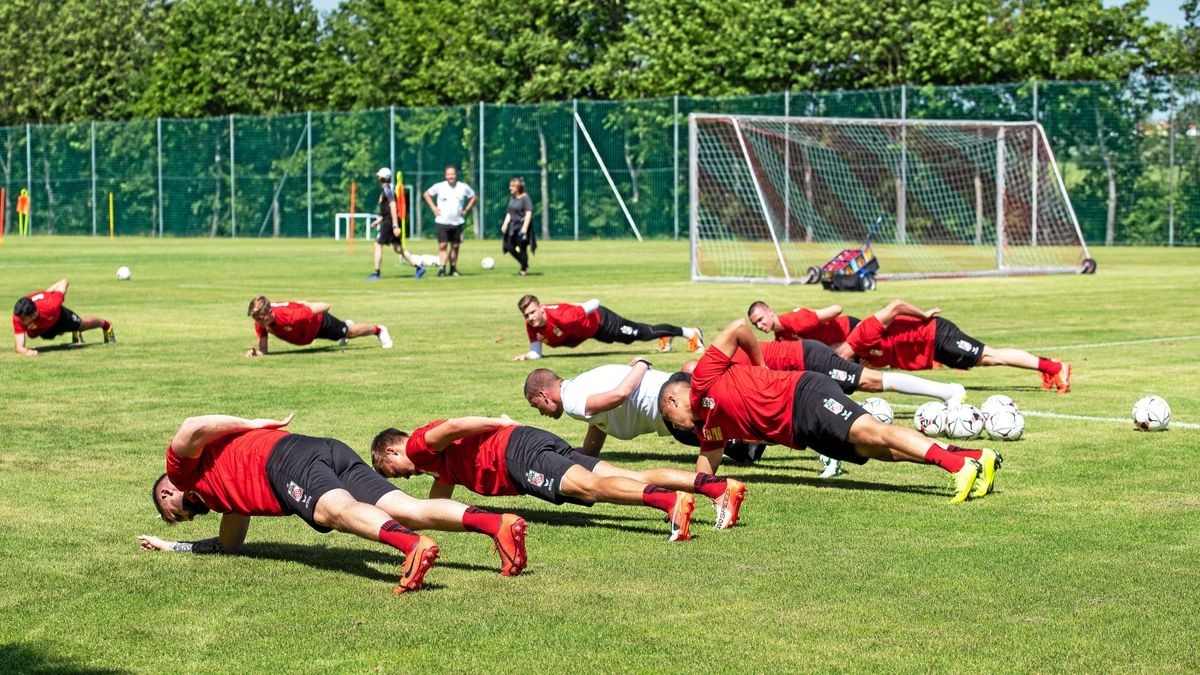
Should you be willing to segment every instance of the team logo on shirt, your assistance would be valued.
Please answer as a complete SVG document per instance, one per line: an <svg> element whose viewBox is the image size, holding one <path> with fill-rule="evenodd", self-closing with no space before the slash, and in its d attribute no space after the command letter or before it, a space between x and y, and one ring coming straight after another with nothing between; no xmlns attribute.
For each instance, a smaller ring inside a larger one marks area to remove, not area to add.
<svg viewBox="0 0 1200 675"><path fill-rule="evenodd" d="M724 440L724 437L720 427L712 428L706 427L701 430L701 435L704 440L713 441L720 441Z"/></svg>
<svg viewBox="0 0 1200 675"><path fill-rule="evenodd" d="M305 490L293 481L289 481L287 488L287 492L296 502L302 504L305 508L309 507L312 497L305 494Z"/></svg>
<svg viewBox="0 0 1200 675"><path fill-rule="evenodd" d="M835 399L827 398L823 400L823 406L828 410L836 415L841 416L848 421L853 412L845 408L845 406Z"/></svg>
<svg viewBox="0 0 1200 675"><path fill-rule="evenodd" d="M872 349L868 351L871 356L878 357L883 355L883 351L880 349Z"/></svg>
<svg viewBox="0 0 1200 675"><path fill-rule="evenodd" d="M972 354L976 354L979 350L978 346L974 346L969 342L965 340L958 340L956 344L959 349Z"/></svg>
<svg viewBox="0 0 1200 675"><path fill-rule="evenodd" d="M716 405L714 400L710 397L703 397L701 403L703 408L708 409L715 409Z"/></svg>
<svg viewBox="0 0 1200 675"><path fill-rule="evenodd" d="M563 332L558 326L554 327L552 332L553 332L555 336L561 337L563 336Z"/></svg>

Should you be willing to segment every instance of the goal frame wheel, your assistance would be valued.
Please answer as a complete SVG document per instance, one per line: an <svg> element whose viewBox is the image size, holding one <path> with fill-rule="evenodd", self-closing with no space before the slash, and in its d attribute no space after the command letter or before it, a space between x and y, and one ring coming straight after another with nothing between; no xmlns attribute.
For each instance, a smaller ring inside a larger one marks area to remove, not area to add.
<svg viewBox="0 0 1200 675"><path fill-rule="evenodd" d="M1089 257L1084 259L1080 271L1081 274L1095 274L1097 267L1096 260Z"/></svg>
<svg viewBox="0 0 1200 675"><path fill-rule="evenodd" d="M810 285L818 283L820 281L821 273L821 269L815 266L810 266L804 279L804 283Z"/></svg>

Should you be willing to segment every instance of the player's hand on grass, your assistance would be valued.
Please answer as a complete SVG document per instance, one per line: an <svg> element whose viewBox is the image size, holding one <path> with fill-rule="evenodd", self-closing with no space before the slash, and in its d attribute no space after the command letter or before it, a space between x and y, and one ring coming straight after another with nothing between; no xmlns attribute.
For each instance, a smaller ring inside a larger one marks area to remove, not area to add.
<svg viewBox="0 0 1200 675"><path fill-rule="evenodd" d="M290 413L287 417L282 420L277 420L262 418L251 420L251 427L257 429L278 429L287 426L294 417L294 413Z"/></svg>
<svg viewBox="0 0 1200 675"><path fill-rule="evenodd" d="M23 355L27 357L36 357L38 354L38 350L30 349L23 352Z"/></svg>
<svg viewBox="0 0 1200 675"><path fill-rule="evenodd" d="M160 538L147 535L138 535L139 543L142 550L151 551L170 551L170 543Z"/></svg>
<svg viewBox="0 0 1200 675"><path fill-rule="evenodd" d="M508 427L517 426L521 426L521 423L512 419L506 414L501 414L498 419L502 422L504 426Z"/></svg>
<svg viewBox="0 0 1200 675"><path fill-rule="evenodd" d="M262 352L256 348L250 348L245 354L245 358L251 358L263 356Z"/></svg>
<svg viewBox="0 0 1200 675"><path fill-rule="evenodd" d="M942 311L940 307L935 307L923 313L926 319L931 319Z"/></svg>

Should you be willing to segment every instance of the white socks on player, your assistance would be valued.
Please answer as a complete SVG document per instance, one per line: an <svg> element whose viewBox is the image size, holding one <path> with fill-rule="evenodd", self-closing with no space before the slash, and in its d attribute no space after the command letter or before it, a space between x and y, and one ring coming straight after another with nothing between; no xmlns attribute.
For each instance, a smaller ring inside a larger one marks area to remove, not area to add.
<svg viewBox="0 0 1200 675"><path fill-rule="evenodd" d="M960 405L966 392L962 385L952 383L948 384L933 381L907 374L899 373L883 372L882 377L882 386L884 391L895 391L899 393L917 395L940 399L948 405L953 406Z"/></svg>
<svg viewBox="0 0 1200 675"><path fill-rule="evenodd" d="M691 327L682 327L682 331L684 339L692 339L696 334L696 329Z"/></svg>

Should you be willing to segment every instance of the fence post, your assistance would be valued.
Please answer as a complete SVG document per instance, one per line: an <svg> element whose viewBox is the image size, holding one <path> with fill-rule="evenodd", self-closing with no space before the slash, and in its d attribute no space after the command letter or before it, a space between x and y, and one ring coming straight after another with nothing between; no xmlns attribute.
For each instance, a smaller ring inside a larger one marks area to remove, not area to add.
<svg viewBox="0 0 1200 675"><path fill-rule="evenodd" d="M393 176L397 175L397 168L395 162L395 107L393 104L389 109L389 168L393 171ZM401 186L401 198L403 198L403 186Z"/></svg>
<svg viewBox="0 0 1200 675"><path fill-rule="evenodd" d="M784 115L785 119L784 128L785 142L784 151L784 188L785 214L783 235L785 241L790 241L790 194L791 190L790 135L790 123L786 122L790 115L790 99L791 95L790 87L784 93Z"/></svg>
<svg viewBox="0 0 1200 675"><path fill-rule="evenodd" d="M573 150L572 154L573 160L573 220L574 240L578 241L579 235L579 175L578 152L578 125L573 123L572 126L572 133L573 139L572 144ZM578 117L578 99L572 99L572 107L573 117Z"/></svg>
<svg viewBox="0 0 1200 675"><path fill-rule="evenodd" d="M479 105L479 153L478 168L479 176L477 192L475 227L475 239L482 238L484 207L485 157L484 159L485 144L484 137L485 133L484 102L480 100Z"/></svg>
<svg viewBox="0 0 1200 675"><path fill-rule="evenodd" d="M1040 138L1035 129L1031 135L1031 235L1031 246L1038 246L1039 189L1039 142ZM1038 98L1038 82L1036 77L1033 81L1033 101L1032 120L1037 125Z"/></svg>
<svg viewBox="0 0 1200 675"><path fill-rule="evenodd" d="M1170 85L1170 106L1168 130L1169 138L1169 165L1170 185L1168 215L1168 246L1173 247L1175 236L1175 205L1177 185L1177 178L1175 162L1175 146L1176 142L1175 134L1176 96L1175 79L1172 75L1169 79Z"/></svg>
<svg viewBox="0 0 1200 675"><path fill-rule="evenodd" d="M901 159L900 174L897 186L896 205L897 243L906 244L907 170L907 124L901 124ZM904 82L901 86L900 116L902 121L907 122L907 86Z"/></svg>
<svg viewBox="0 0 1200 675"><path fill-rule="evenodd" d="M159 224L159 238L163 237L164 231L163 196L162 148L162 121L161 117L156 117L157 156L157 193Z"/></svg>
<svg viewBox="0 0 1200 675"><path fill-rule="evenodd" d="M26 187L29 198L28 212L26 216L26 224L25 235L32 231L32 217L33 209L32 204L33 200L32 179L32 163L31 140L31 126L28 122L26 125L26 151L27 166Z"/></svg>
<svg viewBox="0 0 1200 675"><path fill-rule="evenodd" d="M92 226L92 235L96 237L97 231L96 192L96 150L95 146L96 138L96 130L95 123L93 120L90 125L90 146L91 168L91 196Z"/></svg>
<svg viewBox="0 0 1200 675"><path fill-rule="evenodd" d="M312 142L311 111L306 112L306 147L307 151L306 155L307 173L306 202L307 212L307 234L308 238L312 238Z"/></svg>
<svg viewBox="0 0 1200 675"><path fill-rule="evenodd" d="M673 213L674 223L673 238L677 240L679 237L679 95L673 96L673 145L674 149L673 174L673 192L674 196L673 205Z"/></svg>
<svg viewBox="0 0 1200 675"><path fill-rule="evenodd" d="M236 200L235 153L234 114L229 114L229 144L230 166L230 190L231 212L231 238L236 238L237 227L236 218Z"/></svg>
<svg viewBox="0 0 1200 675"><path fill-rule="evenodd" d="M1005 180L1006 163L1005 150L1005 128L1000 126L996 141L996 167L995 192L996 242L996 253L997 269L1003 269L1005 265L1004 260L1005 236L1005 191L1006 187Z"/></svg>

